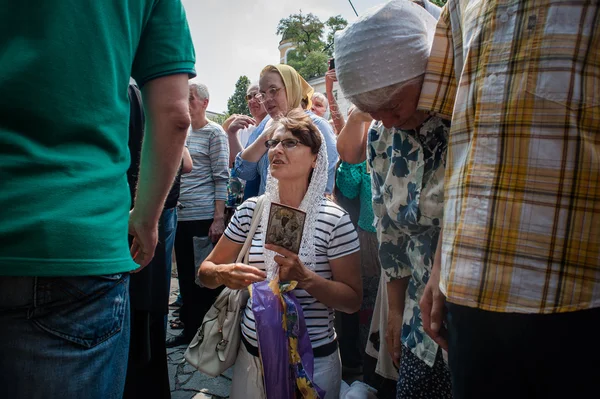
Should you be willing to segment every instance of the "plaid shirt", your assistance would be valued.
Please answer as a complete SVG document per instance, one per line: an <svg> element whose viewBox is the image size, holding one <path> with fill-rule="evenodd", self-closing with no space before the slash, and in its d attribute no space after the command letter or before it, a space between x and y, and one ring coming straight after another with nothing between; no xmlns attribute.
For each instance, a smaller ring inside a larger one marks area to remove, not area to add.
<svg viewBox="0 0 600 399"><path fill-rule="evenodd" d="M576 311L600 306L600 7L598 1L520 0L449 0L440 18L424 83L419 108L452 118L448 149L446 174L441 289L453 303L499 312L541 313Z"/></svg>

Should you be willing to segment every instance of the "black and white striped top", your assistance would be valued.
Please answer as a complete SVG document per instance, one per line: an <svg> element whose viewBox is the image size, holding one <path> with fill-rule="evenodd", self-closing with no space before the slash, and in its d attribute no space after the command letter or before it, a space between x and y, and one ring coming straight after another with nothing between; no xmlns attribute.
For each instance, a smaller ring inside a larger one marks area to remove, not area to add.
<svg viewBox="0 0 600 399"><path fill-rule="evenodd" d="M316 274L331 281L332 277L329 261L351 254L360 250L358 236L346 211L331 201L323 198L321 202L321 207L316 225L315 238ZM317 348L334 341L336 337L334 326L334 310L319 302L304 290L298 289L293 291L301 305L313 348ZM257 198L251 198L243 203L236 211L224 234L228 238L236 243L243 244L249 231ZM264 271L263 240L260 225L252 240L252 244L249 255L249 264ZM242 322L242 334L251 345L257 347L256 331L252 308L251 298L248 302Z"/></svg>

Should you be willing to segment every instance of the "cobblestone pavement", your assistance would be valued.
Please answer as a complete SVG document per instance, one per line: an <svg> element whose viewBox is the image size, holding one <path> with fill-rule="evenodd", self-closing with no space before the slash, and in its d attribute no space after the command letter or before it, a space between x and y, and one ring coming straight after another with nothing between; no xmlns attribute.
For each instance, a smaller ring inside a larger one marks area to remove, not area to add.
<svg viewBox="0 0 600 399"><path fill-rule="evenodd" d="M172 399L223 399L229 397L233 368L228 369L225 373L218 377L214 378L205 375L199 372L185 361L183 356L187 346L181 346L167 349L169 378L171 390ZM173 276L171 283L171 294L170 303L176 299L179 290L177 276ZM182 330L172 330L169 323L167 330L167 338L179 334ZM353 376L344 380L349 384L357 380L362 380L362 376ZM169 315L169 320L175 319L172 315L171 309ZM173 270L176 271L176 265L173 263Z"/></svg>
<svg viewBox="0 0 600 399"><path fill-rule="evenodd" d="M222 376L214 378L202 374L184 360L183 356L187 346L179 346L181 347L169 348L167 350L169 377L172 399L219 399L228 398L230 389L232 374L232 369L227 370ZM178 291L178 282L176 278L172 278L171 283L171 302L176 299ZM182 330L172 330L169 325L167 331L167 337L179 334ZM172 311L170 311L169 320L173 320ZM175 270L175 263L172 268Z"/></svg>

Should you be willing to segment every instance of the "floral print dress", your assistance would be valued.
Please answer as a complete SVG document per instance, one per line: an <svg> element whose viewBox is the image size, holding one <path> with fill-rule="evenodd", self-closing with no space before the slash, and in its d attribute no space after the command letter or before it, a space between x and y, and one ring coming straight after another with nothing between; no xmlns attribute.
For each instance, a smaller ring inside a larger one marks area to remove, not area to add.
<svg viewBox="0 0 600 399"><path fill-rule="evenodd" d="M372 179L373 210L377 219L377 231L379 246L379 254L383 272L387 281L410 277L406 297L402 331L402 343L429 366L434 364L438 346L423 330L419 302L429 277L442 223L443 211L443 190L448 133L451 123L436 117L430 117L420 126L414 130L386 129L381 122L375 122L370 129L368 137L367 157Z"/></svg>

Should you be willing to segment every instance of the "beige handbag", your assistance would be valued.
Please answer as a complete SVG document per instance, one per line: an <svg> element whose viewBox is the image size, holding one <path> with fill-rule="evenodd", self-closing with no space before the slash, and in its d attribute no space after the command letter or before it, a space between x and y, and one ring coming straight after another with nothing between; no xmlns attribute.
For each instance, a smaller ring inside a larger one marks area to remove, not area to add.
<svg viewBox="0 0 600 399"><path fill-rule="evenodd" d="M184 354L186 361L203 373L216 378L235 363L241 339L241 322L243 313L250 294L247 289L235 290L225 287L206 314L200 327ZM254 211L250 228L243 246L235 263L248 264L248 258L252 240L260 222L263 208L264 196L260 196L258 200Z"/></svg>

